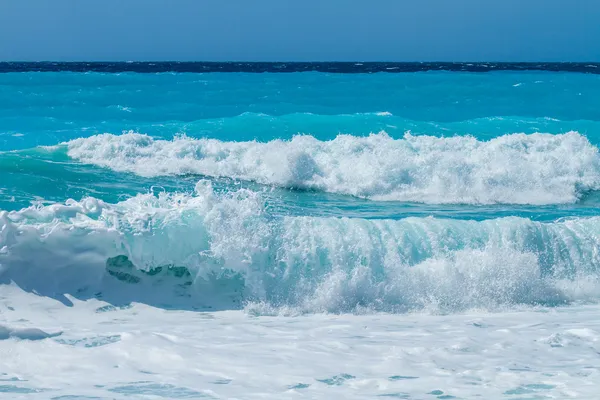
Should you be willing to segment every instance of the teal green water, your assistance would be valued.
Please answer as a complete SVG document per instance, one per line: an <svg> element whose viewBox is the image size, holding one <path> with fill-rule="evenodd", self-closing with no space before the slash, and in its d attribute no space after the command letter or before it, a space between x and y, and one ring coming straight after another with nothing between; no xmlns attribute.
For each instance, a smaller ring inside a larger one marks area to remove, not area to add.
<svg viewBox="0 0 600 400"><path fill-rule="evenodd" d="M64 150L43 150L37 146L49 146L106 132L116 134L132 131L168 140L181 133L193 138L214 138L224 142L287 140L298 134L311 135L321 141L333 140L340 133L361 136L384 131L393 138L401 138L408 131L415 135L446 137L469 135L483 141L509 134L538 132L554 134L577 131L595 147L600 137L600 76L587 74L534 72L505 72L488 74L443 72L368 75L311 73L277 74L139 74L131 73L111 74L58 72L54 73L9 73L0 75L0 150L4 151L0 157L0 209L17 209L29 205L32 200L62 201L70 197L78 199L86 195L97 195L110 201L148 190L155 184L170 190L190 190L195 182L194 178L165 176L144 179L131 174L126 175L84 164L67 156ZM410 213L419 207L403 204L373 205L345 197L282 191L280 195L313 205L316 213L331 202L351 212L353 207L387 215L396 213L380 209L392 207ZM576 212L589 213L588 207L578 207ZM422 211L436 213L436 207L426 207ZM503 215L506 207L492 209ZM224 178L239 178L224 174Z"/></svg>
<svg viewBox="0 0 600 400"><path fill-rule="evenodd" d="M134 276L137 283L153 275L114 272L125 266L151 272L181 267L193 274L210 271L201 290L215 294L221 288L229 295L297 305L329 284L336 271L345 271L339 295L350 303L327 302L326 310L348 310L358 304L421 307L424 300L398 294L413 285L431 289L437 300L450 301L455 293L460 307L503 302L554 304L581 298L563 282L597 276L599 237L596 233L600 201L600 75L541 72L427 72L394 74L262 73L157 74L44 72L0 74L0 239L0 263L10 278L43 294L82 292L83 287L103 290L97 278L107 269L112 277ZM433 281L457 282L467 265L487 266L499 274L489 276L478 268L470 288L482 302L469 302L469 294L453 284L434 286ZM399 266L421 266L436 263L446 274L400 277L391 272ZM49 287L40 277L56 269L72 277ZM504 284L511 289L498 297L491 292ZM82 275L81 265L100 274ZM534 287L522 283L534 278ZM582 297L595 299L594 291Z"/></svg>

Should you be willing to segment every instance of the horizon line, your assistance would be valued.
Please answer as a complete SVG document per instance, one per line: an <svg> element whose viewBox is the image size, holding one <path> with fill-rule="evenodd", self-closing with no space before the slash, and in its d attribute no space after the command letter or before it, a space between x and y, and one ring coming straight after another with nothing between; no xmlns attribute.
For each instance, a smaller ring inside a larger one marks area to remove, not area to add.
<svg viewBox="0 0 600 400"><path fill-rule="evenodd" d="M344 64L353 63L374 64L378 63L411 64L485 64L489 63L498 64L600 64L600 61L495 61L491 60L479 61L468 60L464 61L421 61L417 60L407 61L391 61L387 60L369 61L358 60L344 61L330 61L324 60L314 61L288 61L284 60L276 61L264 61L256 60L252 61L236 60L223 61L207 60L111 60L70 60L66 61L56 60L0 60L0 63L209 63L220 64L224 63L269 64L285 63L308 64L328 63L329 64Z"/></svg>

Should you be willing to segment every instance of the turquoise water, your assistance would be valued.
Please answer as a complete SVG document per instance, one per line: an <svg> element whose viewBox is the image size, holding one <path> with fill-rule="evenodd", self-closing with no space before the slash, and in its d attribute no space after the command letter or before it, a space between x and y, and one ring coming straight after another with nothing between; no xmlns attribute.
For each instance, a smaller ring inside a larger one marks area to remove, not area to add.
<svg viewBox="0 0 600 400"><path fill-rule="evenodd" d="M83 297L107 291L106 275L137 284L157 275L174 280L160 304L239 307L249 300L298 306L304 310L347 311L359 306L396 311L427 306L426 293L445 309L520 303L551 305L598 298L594 285L581 289L581 280L595 281L600 264L598 222L600 199L600 74L533 71L476 73L430 71L398 74L268 73L114 73L34 72L0 74L0 211L0 264L5 278L52 297L71 292ZM185 301L170 291L172 286L184 285ZM154 302L141 290L131 300ZM112 296L124 297L117 286ZM61 275L50 283L43 277ZM460 280L469 271L466 285Z"/></svg>

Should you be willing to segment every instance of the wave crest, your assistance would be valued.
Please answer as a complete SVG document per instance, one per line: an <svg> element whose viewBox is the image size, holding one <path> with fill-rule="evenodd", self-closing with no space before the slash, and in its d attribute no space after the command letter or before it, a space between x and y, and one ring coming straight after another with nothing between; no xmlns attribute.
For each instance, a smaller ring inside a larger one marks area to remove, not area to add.
<svg viewBox="0 0 600 400"><path fill-rule="evenodd" d="M545 134L512 134L481 142L470 135L444 138L406 134L403 139L394 139L383 132L365 137L341 135L330 141L320 141L309 135L296 136L289 141L277 140L266 142L225 142L213 139L194 139L183 136L170 141L154 139L146 135L131 133L120 135L105 134L71 141L66 144L69 156L79 161L123 172L130 172L145 176L197 174L214 177L228 177L288 188L309 189L350 195L375 200L391 200L428 203L502 204L549 204L577 202L585 192L600 189L600 161L597 148L578 132L555 135Z"/></svg>
<svg viewBox="0 0 600 400"><path fill-rule="evenodd" d="M303 312L346 312L364 309L397 312L426 309L451 312L474 308L490 309L521 304L534 305L554 305L581 300L597 301L600 297L599 217L544 223L513 217L482 221L449 220L430 218L408 218L399 221L308 217L273 217L266 211L260 194L247 190L217 195L208 181L200 181L193 196L181 194L140 195L114 205L91 198L43 207L39 206L11 212L0 212L0 283L14 282L26 290L67 301L63 293L81 298L100 297L112 303L137 301L165 307L224 309L239 308L246 304L278 310L285 308Z"/></svg>

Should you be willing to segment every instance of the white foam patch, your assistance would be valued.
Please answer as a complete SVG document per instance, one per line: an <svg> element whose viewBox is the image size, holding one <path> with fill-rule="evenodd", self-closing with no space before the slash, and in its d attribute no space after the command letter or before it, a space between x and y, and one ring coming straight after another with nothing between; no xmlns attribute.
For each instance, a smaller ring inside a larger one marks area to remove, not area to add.
<svg viewBox="0 0 600 400"><path fill-rule="evenodd" d="M73 140L67 144L69 156L82 162L146 176L193 174L249 180L264 184L292 188L303 188L345 194L377 200L393 200L432 203L458 203L481 204L499 203L532 204L575 203L587 191L600 189L600 161L597 148L578 132L563 134L511 134L485 141L466 136L444 138L406 134L403 139L396 140L384 133L361 137L342 135L331 141L320 141L311 136L297 136L288 141L276 140L269 142L224 142L213 139L195 139L180 137L171 141L159 140L141 134L129 133L118 136L107 134Z"/></svg>
<svg viewBox="0 0 600 400"><path fill-rule="evenodd" d="M492 314L438 315L408 314L400 317L388 314L366 315L309 315L294 317L256 317L233 311L206 313L164 310L136 304L129 308L121 308L99 301L76 302L71 308L12 287L0 286L0 311L8 324L37 325L48 331L65 330L61 337L35 341L13 339L0 341L0 397L38 399L216 398L263 399L325 398L348 399L385 398L486 398L573 398L592 399L597 397L600 366L597 360L600 349L600 307L580 306L549 312L545 309Z"/></svg>
<svg viewBox="0 0 600 400"><path fill-rule="evenodd" d="M61 332L55 333L48 333L41 330L37 328L17 328L6 326L0 325L0 340L4 340L12 338L16 339L27 340L41 340L58 336L60 336Z"/></svg>
<svg viewBox="0 0 600 400"><path fill-rule="evenodd" d="M398 221L339 218L293 217L273 218L265 210L260 194L247 190L224 194L216 194L207 180L197 184L196 195L139 195L114 205L92 198L47 206L40 205L14 212L0 212L0 282L15 282L24 289L62 300L65 293L85 298L101 295L122 302L136 301L172 307L238 309L248 302L248 308L269 313L291 308L295 312L357 312L361 309L400 312L426 308L436 312L454 312L475 308L493 309L518 305L559 305L574 301L597 301L600 297L599 275L600 221L598 217L543 223L515 217L481 221L411 218Z"/></svg>

